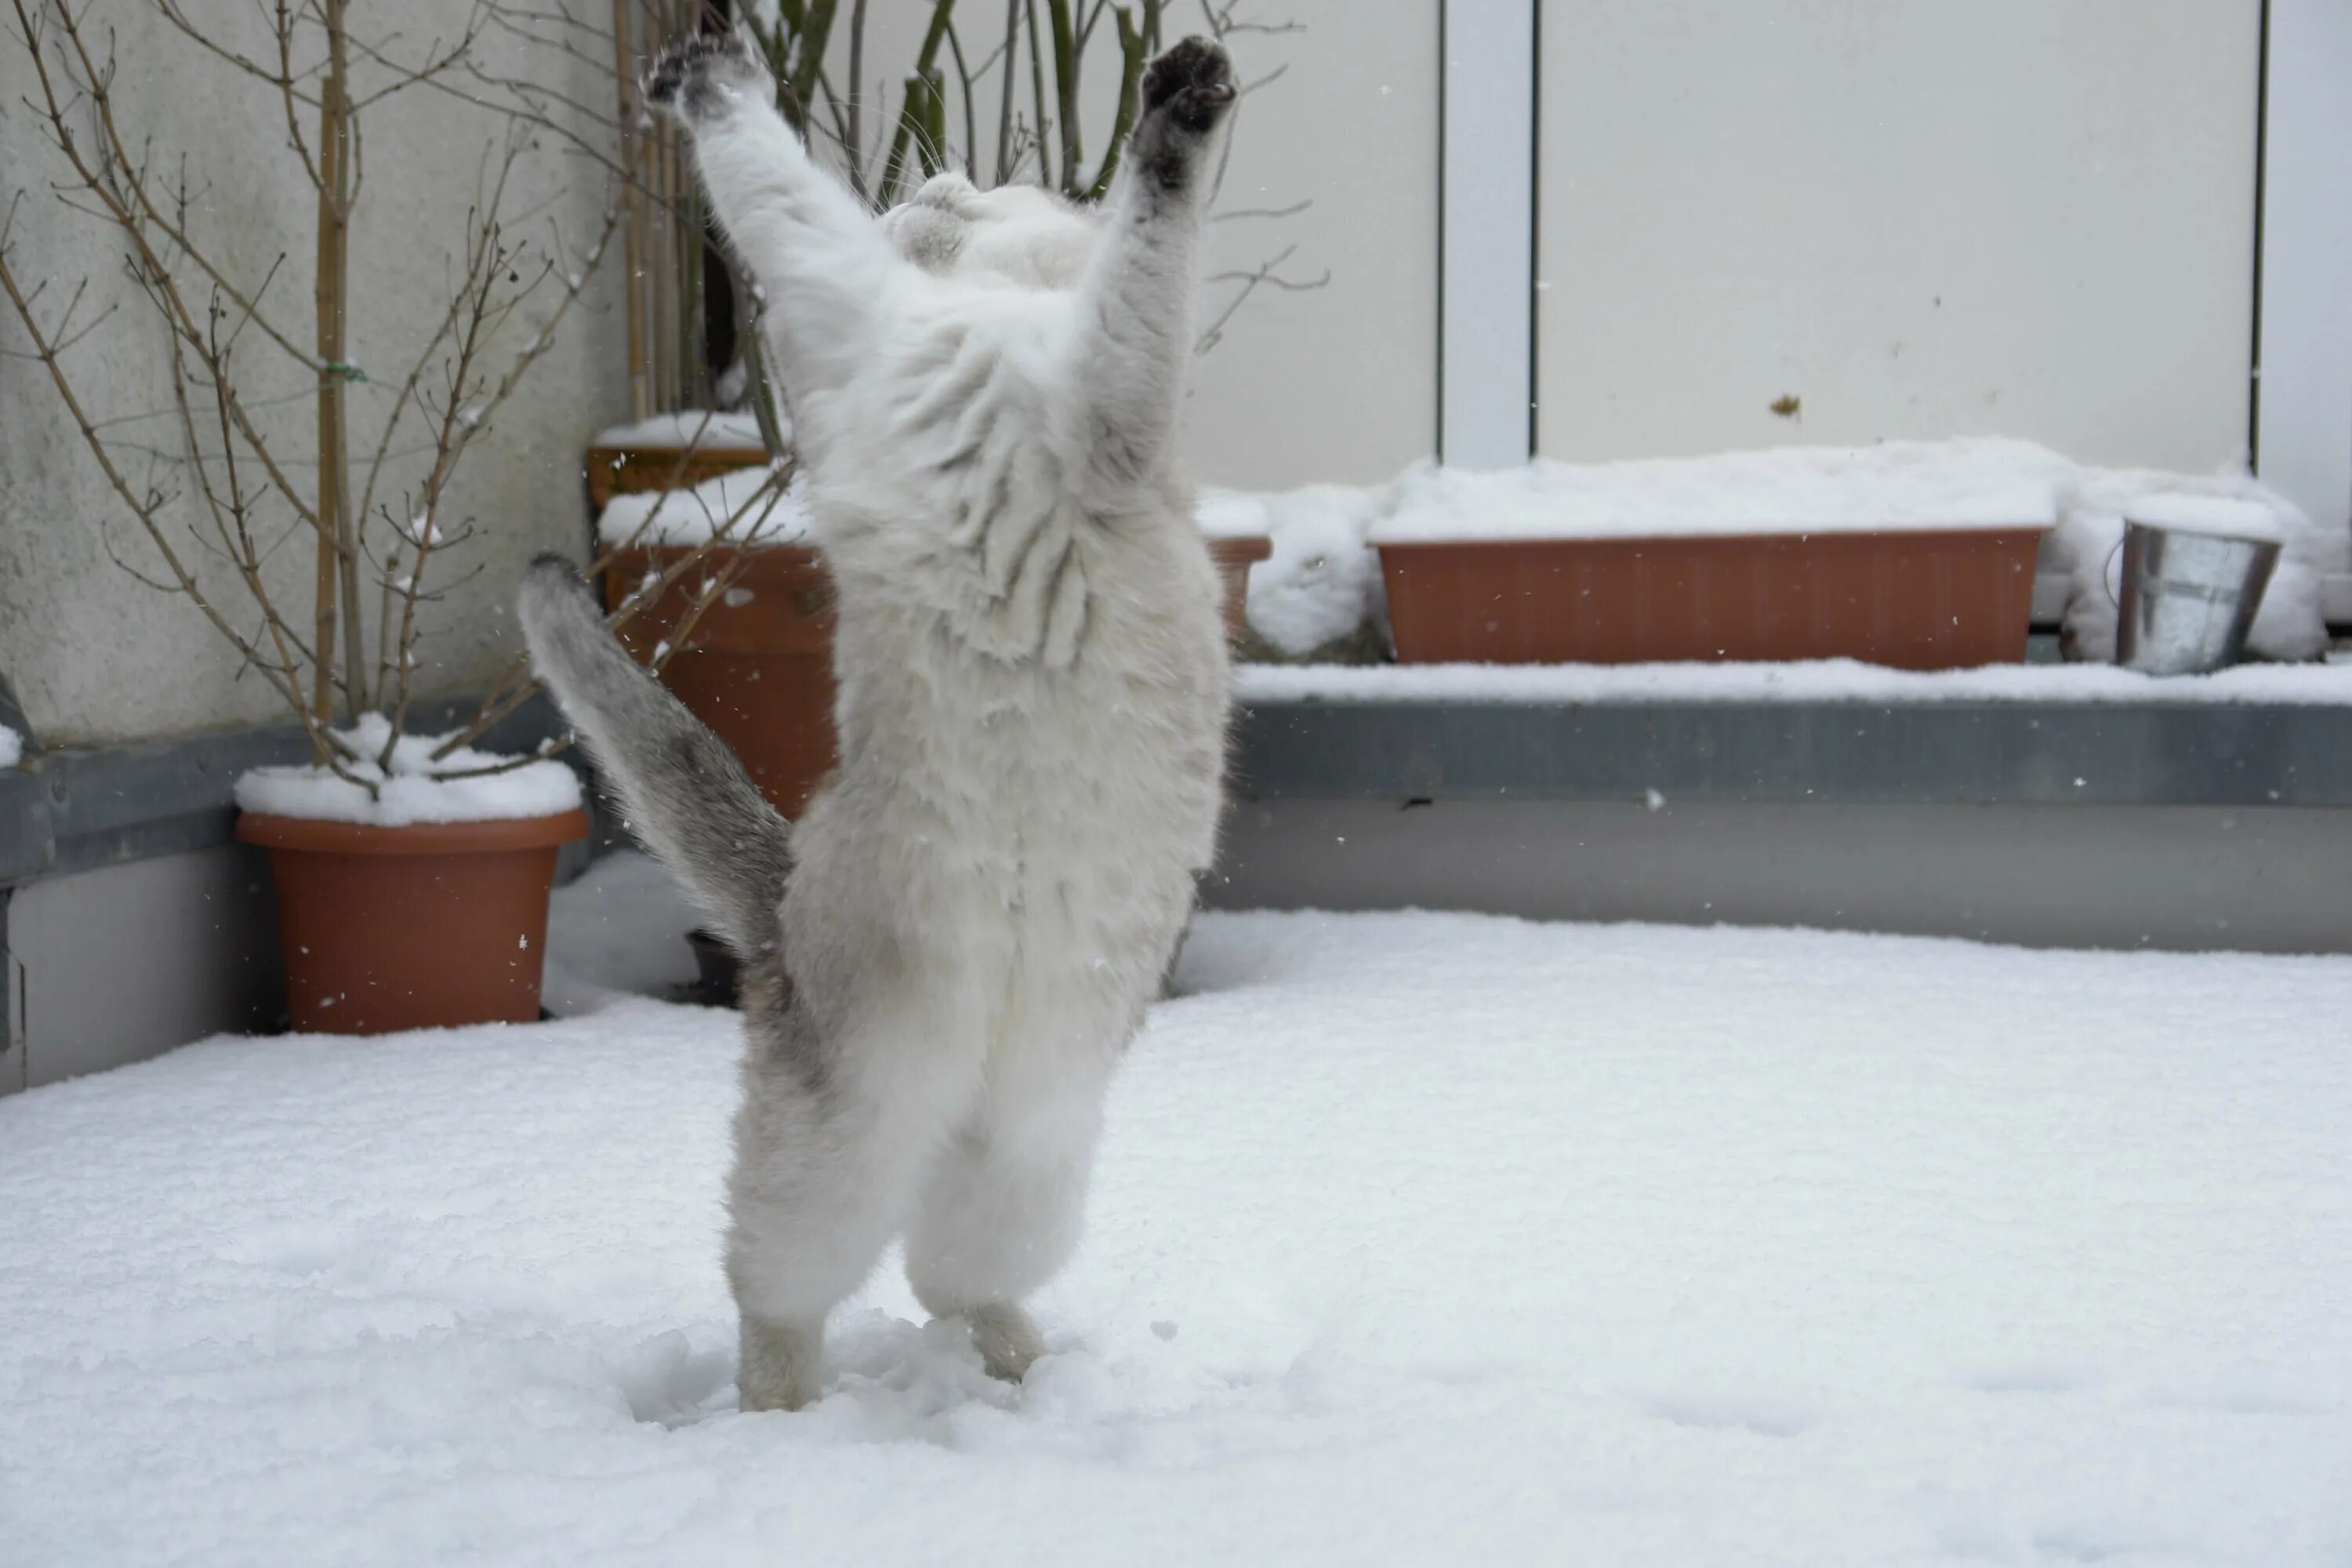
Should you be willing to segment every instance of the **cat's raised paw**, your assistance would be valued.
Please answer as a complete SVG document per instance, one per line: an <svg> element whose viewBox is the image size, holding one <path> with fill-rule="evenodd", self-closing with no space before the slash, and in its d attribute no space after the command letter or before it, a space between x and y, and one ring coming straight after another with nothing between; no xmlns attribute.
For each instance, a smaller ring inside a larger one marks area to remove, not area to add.
<svg viewBox="0 0 2352 1568"><path fill-rule="evenodd" d="M713 119L740 98L763 99L769 90L767 74L741 35L729 32L693 37L667 46L657 56L643 84L643 99L649 107L667 111L689 125Z"/></svg>
<svg viewBox="0 0 2352 1568"><path fill-rule="evenodd" d="M1199 37L1188 37L1160 56L1147 68L1142 85L1146 113L1162 111L1181 129L1199 135L1213 129L1237 97L1231 58L1218 43Z"/></svg>

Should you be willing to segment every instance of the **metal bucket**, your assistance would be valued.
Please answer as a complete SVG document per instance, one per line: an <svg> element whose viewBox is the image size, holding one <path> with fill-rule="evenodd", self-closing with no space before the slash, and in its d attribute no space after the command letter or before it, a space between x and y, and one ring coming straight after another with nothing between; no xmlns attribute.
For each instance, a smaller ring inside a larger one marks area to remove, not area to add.
<svg viewBox="0 0 2352 1568"><path fill-rule="evenodd" d="M2278 542L2157 526L2126 520L2116 646L2116 663L2153 676L2203 673L2222 668L2242 658L2249 632L2281 551Z"/></svg>

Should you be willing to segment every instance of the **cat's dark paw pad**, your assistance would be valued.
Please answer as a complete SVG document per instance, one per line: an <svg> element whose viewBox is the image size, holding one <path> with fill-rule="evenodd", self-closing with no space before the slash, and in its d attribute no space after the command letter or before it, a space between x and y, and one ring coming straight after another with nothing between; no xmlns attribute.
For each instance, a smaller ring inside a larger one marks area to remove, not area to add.
<svg viewBox="0 0 2352 1568"><path fill-rule="evenodd" d="M664 47L643 83L644 100L651 108L666 110L689 123L709 120L721 112L736 96L762 97L766 74L744 39L734 32L694 36Z"/></svg>
<svg viewBox="0 0 2352 1568"><path fill-rule="evenodd" d="M1213 129L1235 100L1236 89L1231 58L1219 44L1198 37L1187 37L1148 66L1141 87L1147 112L1164 111L1176 125L1196 135Z"/></svg>

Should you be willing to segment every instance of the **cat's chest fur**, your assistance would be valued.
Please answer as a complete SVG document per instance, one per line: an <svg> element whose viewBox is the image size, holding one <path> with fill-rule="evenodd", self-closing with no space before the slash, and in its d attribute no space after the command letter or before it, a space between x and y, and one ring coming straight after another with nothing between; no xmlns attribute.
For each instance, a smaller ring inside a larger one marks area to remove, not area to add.
<svg viewBox="0 0 2352 1568"><path fill-rule="evenodd" d="M835 657L843 753L838 803L876 857L943 924L941 948L972 956L1009 945L1083 970L1161 950L1212 851L1223 773L1227 678L1216 576L1182 494L1160 485L1125 494L1089 485L1087 416L1057 382L1058 300L1006 300L1002 311L935 315L826 413L812 468L814 502L841 596Z"/></svg>

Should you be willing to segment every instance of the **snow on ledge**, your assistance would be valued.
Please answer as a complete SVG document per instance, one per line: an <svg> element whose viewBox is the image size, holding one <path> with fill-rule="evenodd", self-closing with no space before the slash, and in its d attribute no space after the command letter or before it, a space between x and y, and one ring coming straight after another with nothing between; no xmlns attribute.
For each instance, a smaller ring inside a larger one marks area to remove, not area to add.
<svg viewBox="0 0 2352 1568"><path fill-rule="evenodd" d="M533 761L505 773L466 779L433 776L489 767L512 759L462 747L436 763L429 756L445 737L407 735L394 748L389 777L372 762L349 765L349 771L379 784L380 798L372 801L361 785L312 766L263 767L243 773L235 784L235 803L243 810L302 819L349 822L382 826L504 820L559 815L581 806L583 795L577 776L564 764L550 760ZM382 750L390 727L383 714L364 714L346 735L357 752L371 759Z"/></svg>
<svg viewBox="0 0 2352 1568"><path fill-rule="evenodd" d="M2065 458L2035 444L2009 438L1979 437L1941 441L1896 441L1866 447L1782 447L1690 458L1644 459L1582 466L1544 459L1513 469L1478 471L1419 464L1400 481L1392 508L1370 529L1373 543L1930 530L2049 528L2058 521L2058 485L2076 470Z"/></svg>
<svg viewBox="0 0 2352 1568"><path fill-rule="evenodd" d="M1785 663L1581 665L1238 666L1234 694L1240 703L1364 703L1622 704L1663 702L2054 703L2261 704L2352 707L2352 663L2241 666L2209 676L2152 677L2108 665L2009 665L1929 673L1901 670L1846 659Z"/></svg>

